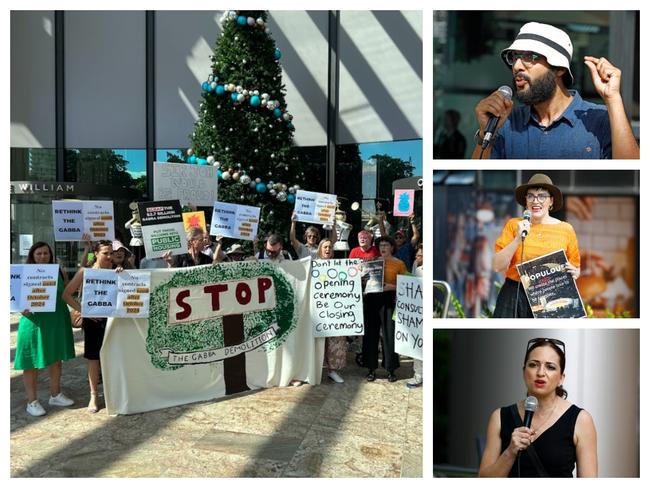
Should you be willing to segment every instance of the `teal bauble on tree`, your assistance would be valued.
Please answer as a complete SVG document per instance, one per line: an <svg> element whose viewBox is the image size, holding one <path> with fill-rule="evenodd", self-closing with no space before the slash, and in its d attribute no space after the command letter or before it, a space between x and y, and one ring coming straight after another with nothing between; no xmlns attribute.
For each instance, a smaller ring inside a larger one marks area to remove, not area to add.
<svg viewBox="0 0 650 488"><path fill-rule="evenodd" d="M218 36L210 68L206 68L205 81L201 86L202 105L193 133L190 137L192 151L187 161L202 164L218 161L223 172L219 173L219 201L256 206L261 208L259 234L275 231L287 237L293 205L285 192L271 191L267 186L271 180L289 187L303 184L299 162L291 156L294 129L291 115L287 109L280 61L281 54L267 28L267 11L226 11L221 18L222 34Z"/></svg>

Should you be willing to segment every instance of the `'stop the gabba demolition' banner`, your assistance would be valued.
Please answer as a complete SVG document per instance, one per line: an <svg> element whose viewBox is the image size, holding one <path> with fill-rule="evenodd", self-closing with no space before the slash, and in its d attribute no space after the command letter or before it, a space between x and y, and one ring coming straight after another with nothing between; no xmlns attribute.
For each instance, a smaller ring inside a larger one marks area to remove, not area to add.
<svg viewBox="0 0 650 488"><path fill-rule="evenodd" d="M312 334L308 293L310 258L277 263L251 261L177 269L151 270L151 291L149 297L149 319L115 318L109 320L101 355L106 403L109 414L129 414L211 399L251 389L290 384L291 379L299 379L314 384L320 383L324 341L315 341Z"/></svg>

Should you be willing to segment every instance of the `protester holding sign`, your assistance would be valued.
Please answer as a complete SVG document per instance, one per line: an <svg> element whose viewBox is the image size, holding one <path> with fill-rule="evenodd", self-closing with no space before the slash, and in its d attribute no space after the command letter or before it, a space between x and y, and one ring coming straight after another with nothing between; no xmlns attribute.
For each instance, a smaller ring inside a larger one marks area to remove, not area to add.
<svg viewBox="0 0 650 488"><path fill-rule="evenodd" d="M351 250L349 254L349 259L361 259L365 261L372 260L380 256L378 248L373 245L373 235L371 231L363 229L358 232L357 237L359 245ZM376 303L376 298L375 294L364 294L363 299L363 310L365 322L378 323L379 319L377 315L378 307ZM359 349L359 342L356 337L354 344L357 348L357 356L356 361L359 366L365 366L363 363L363 356L362 347Z"/></svg>
<svg viewBox="0 0 650 488"><path fill-rule="evenodd" d="M62 393L60 385L62 361L74 358L75 354L70 315L62 296L67 279L65 272L61 268L57 286L56 310L52 312L39 312L31 313L27 310L23 310L18 329L14 369L23 371L23 380L28 403L26 409L28 415L41 416L46 413L37 397L38 370L47 367L50 380L50 395L49 404L55 406L69 406L75 403ZM29 249L26 264L54 264L54 256L50 246L44 242L38 242Z"/></svg>
<svg viewBox="0 0 650 488"><path fill-rule="evenodd" d="M493 316L505 318L533 318L533 314L520 281L516 265L555 251L564 250L569 262L565 270L576 280L580 274L580 256L577 237L573 228L570 224L550 216L550 212L557 212L563 207L563 198L560 190L547 175L539 173L532 176L527 183L519 186L515 189L516 201L525 208L524 218L512 218L506 223L502 232L495 245L495 254L493 258L493 269L497 272L505 272L506 280L499 293Z"/></svg>
<svg viewBox="0 0 650 488"><path fill-rule="evenodd" d="M112 242L113 251L111 255L111 259L113 263L113 268L121 267L124 269L133 269L133 266L131 262L131 258L133 254L127 247L123 245L120 241L117 240Z"/></svg>
<svg viewBox="0 0 650 488"><path fill-rule="evenodd" d="M420 238L420 234L417 226L414 213L409 217L412 233L410 241L407 238L407 233L405 229L398 229L393 236L396 244L394 255L397 258L402 260L406 265L408 270L412 267L417 246ZM380 229L383 235L387 235L383 222L383 217L380 221Z"/></svg>
<svg viewBox="0 0 650 488"><path fill-rule="evenodd" d="M83 318L82 325L84 332L84 356L87 360L88 376L90 391L90 398L87 411L95 413L99 410L97 400L97 390L99 382L100 368L99 354L103 341L107 318ZM113 245L111 241L101 240L94 245L94 258L93 269L112 269L113 263L111 258L113 251ZM81 294L85 267L81 267L63 291L63 300L77 312L81 312L81 304L72 296L76 293ZM118 267L115 272L121 272L122 268Z"/></svg>
<svg viewBox="0 0 650 488"><path fill-rule="evenodd" d="M379 321L374 323L366 318L364 323L365 331L363 342L363 350L364 366L368 368L369 372L366 379L373 382L376 378L375 371L378 365L378 349L380 330L382 337L382 365L388 372L388 381L393 382L398 380L394 373L399 367L399 355L395 353L395 325L392 317L395 305L397 275L408 273L404 262L392 256L395 246L395 242L391 237L383 236L378 239L379 251L384 262L384 292L375 294L377 298L378 314Z"/></svg>
<svg viewBox="0 0 650 488"><path fill-rule="evenodd" d="M347 346L347 340L345 336L338 336L336 337L325 337L325 344L324 363L328 371L328 377L337 383L345 382L339 373L346 366ZM326 238L320 241L317 251L317 259L332 259L334 255L332 240Z"/></svg>
<svg viewBox="0 0 650 488"><path fill-rule="evenodd" d="M290 232L289 234L291 243L299 259L306 257L315 258L319 251L319 242L321 238L320 232L318 228L314 226L308 226L305 231L304 236L305 244L301 243L296 237L296 229L297 215L295 211L292 214Z"/></svg>
<svg viewBox="0 0 650 488"><path fill-rule="evenodd" d="M190 227L186 234L188 246L188 253L174 256L172 256L172 250L168 251L163 255L168 267L188 267L215 263L220 253L216 253L214 259L202 252L205 245L204 241L205 235L204 231L198 227Z"/></svg>

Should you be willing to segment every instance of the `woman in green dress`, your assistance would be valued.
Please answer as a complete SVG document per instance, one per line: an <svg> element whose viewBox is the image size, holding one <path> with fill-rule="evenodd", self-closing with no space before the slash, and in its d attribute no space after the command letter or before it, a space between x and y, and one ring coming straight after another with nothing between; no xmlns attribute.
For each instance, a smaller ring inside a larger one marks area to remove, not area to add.
<svg viewBox="0 0 650 488"><path fill-rule="evenodd" d="M26 395L28 401L26 409L27 413L33 416L43 416L46 412L38 400L37 394L38 370L48 367L50 382L50 392L49 405L58 406L71 406L75 402L62 393L60 383L63 361L75 358L74 342L69 311L67 306L61 297L67 281L66 273L61 269L57 283L56 308L54 312L36 312L32 313L28 310L23 311L19 324L14 369L23 371L23 377ZM29 249L26 264L54 264L54 256L50 246L44 242L38 242Z"/></svg>

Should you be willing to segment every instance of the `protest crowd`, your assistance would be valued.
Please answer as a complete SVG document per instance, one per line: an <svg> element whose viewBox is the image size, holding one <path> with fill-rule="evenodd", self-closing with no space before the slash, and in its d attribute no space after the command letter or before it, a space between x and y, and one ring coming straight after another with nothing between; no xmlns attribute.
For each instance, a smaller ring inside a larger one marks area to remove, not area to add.
<svg viewBox="0 0 650 488"><path fill-rule="evenodd" d="M84 232L80 241L80 256L77 272L69 280L63 265L57 265L57 259L48 242L38 242L31 246L25 265L54 265L58 274L57 286L51 298L55 303L53 311L36 311L26 307L20 310L21 314L17 338L15 369L23 371L27 413L32 416L45 416L46 410L37 397L37 380L39 369L48 368L50 387L49 406L64 407L73 405L75 400L67 397L61 387L62 363L75 357L72 328L84 329L84 357L87 361L89 392L88 412L95 413L101 410L99 387L102 381L100 355L109 316L126 316L121 314L100 316L102 310L111 303L102 300L102 287L113 283L113 278L102 279L95 273L110 270L118 277L134 271L192 267L204 265L219 266L242 262L266 262L274 264L307 258L320 261L336 259L357 260L363 283L361 333L354 336L314 336L313 341L324 343L323 368L328 379L336 383L344 383L342 371L346 366L348 353L356 353L356 365L368 371L365 377L368 383L384 377L390 382L397 381L396 371L400 366L400 357L395 348L396 291L398 275L422 276L422 246L414 212L408 217L409 229L398 228L391 236L386 230L389 226L386 213L379 210L373 221L357 232L358 246L351 249L347 242L351 226L343 221L323 226L305 225L302 242L298 237L299 216L293 212L287 241L283 235L288 229L277 229L267 234L263 240L249 239L242 240L213 234L214 227L204 221L202 226L185 226L182 239L187 241L186 253L170 249L149 253L151 245L144 244L149 238L136 210L132 207L134 217L123 226L131 232L129 246L117 226L110 240L94 239L90 233ZM422 360L414 359L414 376L405 385L410 388L422 385ZM112 304L127 303L137 314L143 304L138 295L128 294L128 301ZM371 286L373 272L365 269L366 264L379 273L379 282ZM305 381L296 377L288 383L292 386L300 386ZM32 299L38 291L44 293L45 288L31 288ZM84 314L84 306L92 306L94 312ZM147 284L141 282L138 289L146 289ZM377 374L380 363L385 373ZM83 292L88 294L83 307Z"/></svg>

